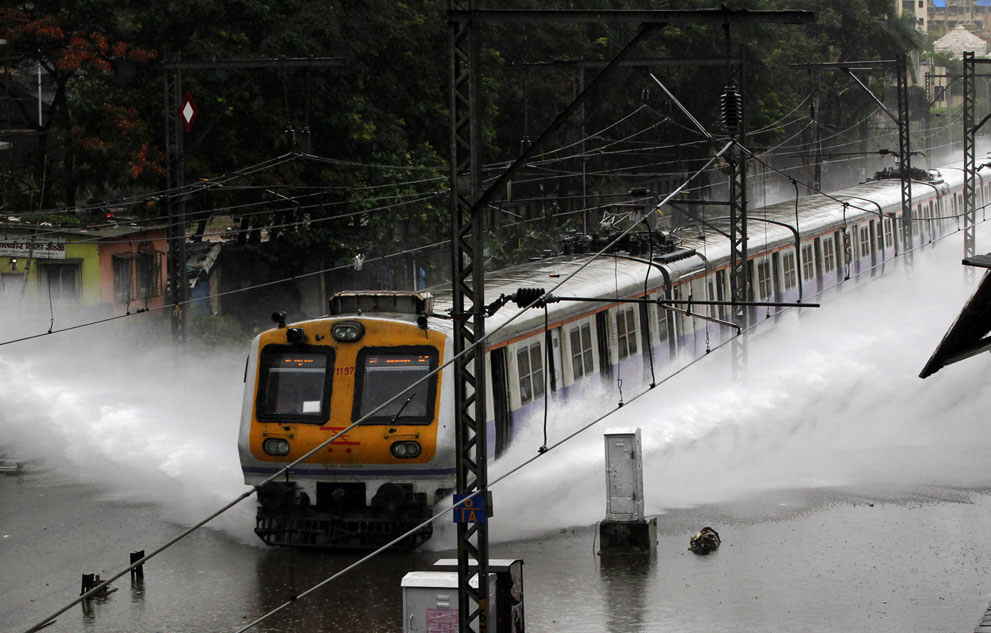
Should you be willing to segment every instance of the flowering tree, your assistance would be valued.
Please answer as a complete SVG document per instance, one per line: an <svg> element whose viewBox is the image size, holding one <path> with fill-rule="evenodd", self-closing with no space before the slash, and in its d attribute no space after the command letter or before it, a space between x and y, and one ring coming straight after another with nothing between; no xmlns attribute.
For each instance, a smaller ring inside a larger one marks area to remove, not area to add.
<svg viewBox="0 0 991 633"><path fill-rule="evenodd" d="M158 55L108 31L107 25L116 23L98 10L101 3L74 3L71 8L26 4L19 8L0 8L0 38L6 40L4 62L15 112L8 113L21 127L35 131L37 141L31 151L29 190L5 187L8 206L45 208L59 205L74 206L80 194L99 197L146 177L163 173L163 156L149 141L148 118L134 104L141 101L142 88L136 79ZM36 68L45 72L52 97L44 100L40 122L30 81L18 81L23 76L33 74Z"/></svg>

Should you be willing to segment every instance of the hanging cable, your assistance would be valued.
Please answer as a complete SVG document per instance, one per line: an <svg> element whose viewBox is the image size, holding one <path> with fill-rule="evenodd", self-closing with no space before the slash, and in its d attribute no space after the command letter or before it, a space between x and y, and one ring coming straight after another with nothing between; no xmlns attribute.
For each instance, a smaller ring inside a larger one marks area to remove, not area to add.
<svg viewBox="0 0 991 633"><path fill-rule="evenodd" d="M656 379L653 355L653 349L650 330L651 317L650 319L649 308L640 314L645 317L645 330L647 334L645 344L648 354L651 376L650 388L653 388L656 384ZM642 221L647 227L649 242L649 264L646 269L644 280L644 297L648 297L648 285L651 267L653 266L654 248L654 236L651 225L646 214Z"/></svg>
<svg viewBox="0 0 991 633"><path fill-rule="evenodd" d="M549 318L547 302L543 302L545 343L545 358L543 375L544 381L544 399L543 422L543 441L541 445L538 449L538 453L544 453L547 449L548 433L548 408L550 395L548 369L552 368L551 361L551 348L552 336L549 330Z"/></svg>
<svg viewBox="0 0 991 633"><path fill-rule="evenodd" d="M470 353L476 346L485 344L491 336L505 328L523 314L525 310L520 310L496 328L444 364L384 402L350 426L329 438L325 442L269 478L267 482L273 480L289 469L304 461L318 451L401 397L407 391L414 388L458 360L465 354ZM129 571L165 550L236 505L256 492L259 487L256 486L166 544L100 584L65 607L30 629L36 631L51 623L59 615ZM454 506L446 507L436 514L373 552L296 596L296 599L302 598L403 540L409 534L418 530L449 511ZM562 445L619 410L618 406L548 447L546 451L525 461L491 482L490 488L528 465L552 449ZM551 290L556 290L568 282L593 261L603 255L614 244L624 237L632 228L623 232L588 260L554 286ZM239 630L239 633L249 629L292 604L296 600L291 600L275 608ZM662 383L668 381L695 364L704 357L699 357L662 379ZM662 205L682 191L687 181L662 201ZM631 402L648 393L650 388L632 397ZM727 144L713 160L721 156L731 145ZM730 343L726 341L716 348ZM756 323L747 330L757 327ZM697 177L700 171L692 177ZM467 499L458 503L464 503Z"/></svg>
<svg viewBox="0 0 991 633"><path fill-rule="evenodd" d="M705 284L705 296L708 301L712 301L716 299L709 294L709 285L706 281L709 275L709 267L710 263L707 254L707 242L703 228L706 224L705 213L705 206L703 205L701 213L702 225L700 228L700 236L703 248L703 261L704 267L703 282ZM711 353L709 323L708 318L705 322L705 354ZM708 308L709 313L708 316L712 319L714 307L711 304Z"/></svg>
<svg viewBox="0 0 991 633"><path fill-rule="evenodd" d="M799 237L796 240L796 274L798 282L798 302L801 302L803 297L804 276L802 256L802 249L800 240L799 212L799 195L798 182L792 177L790 181L794 187L795 191L795 225L796 233Z"/></svg>

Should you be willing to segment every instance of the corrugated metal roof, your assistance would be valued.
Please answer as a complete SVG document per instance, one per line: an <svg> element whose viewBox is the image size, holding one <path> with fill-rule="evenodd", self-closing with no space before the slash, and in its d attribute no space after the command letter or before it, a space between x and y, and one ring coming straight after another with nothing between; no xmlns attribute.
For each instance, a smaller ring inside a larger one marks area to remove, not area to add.
<svg viewBox="0 0 991 633"><path fill-rule="evenodd" d="M945 366L991 349L991 310L991 273L986 273L978 289L965 305L955 321L946 333L919 375L922 379L935 373Z"/></svg>

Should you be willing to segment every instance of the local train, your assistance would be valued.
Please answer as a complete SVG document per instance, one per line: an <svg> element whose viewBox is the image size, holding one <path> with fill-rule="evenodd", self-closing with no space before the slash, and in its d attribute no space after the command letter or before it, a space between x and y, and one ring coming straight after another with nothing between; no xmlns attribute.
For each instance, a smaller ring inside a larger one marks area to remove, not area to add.
<svg viewBox="0 0 991 633"><path fill-rule="evenodd" d="M390 542L430 518L433 506L451 493L455 485L452 371L442 368L452 357L451 321L440 317L451 301L442 294L374 291L338 293L329 299L329 316L290 324L283 322L255 337L248 356L238 446L246 484L260 484L411 385L415 386L293 469L259 487L255 533L268 545L369 549ZM489 456L501 456L545 398L574 398L594 380L622 378L628 385L650 380L652 372L680 355L696 357L736 334L729 306L619 302L624 299L727 301L730 296L728 218L623 242L627 249L594 259L581 252L551 257L486 276L486 305L521 288L549 289L575 273L554 295L564 300L533 309L506 324L514 310L504 308L487 320L485 358ZM758 302L802 302L849 278L879 271L882 263L962 227L963 171L957 166L913 173L913 241L904 243L899 180L892 172L835 193L750 209L748 261L751 300ZM414 548L432 535L429 522L401 543ZM977 180L977 204L982 216L991 183ZM594 238L570 244L569 251L596 251ZM751 306L750 319L766 316L768 308ZM602 302L566 301L567 297L602 298Z"/></svg>

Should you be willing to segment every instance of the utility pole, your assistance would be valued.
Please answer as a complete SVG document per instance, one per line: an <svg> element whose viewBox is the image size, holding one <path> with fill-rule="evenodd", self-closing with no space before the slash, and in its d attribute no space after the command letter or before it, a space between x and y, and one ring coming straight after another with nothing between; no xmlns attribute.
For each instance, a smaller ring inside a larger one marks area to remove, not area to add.
<svg viewBox="0 0 991 633"><path fill-rule="evenodd" d="M903 228L903 240L905 244L905 253L910 255L913 244L912 201L911 194L911 177L910 123L907 84L907 75L906 58L903 53L896 59L896 80L898 115L896 121L898 129L901 195Z"/></svg>
<svg viewBox="0 0 991 633"><path fill-rule="evenodd" d="M976 256L976 177L978 168L976 164L976 134L991 117L991 113L985 115L979 123L975 124L976 94L975 77L989 77L985 74L979 75L975 72L977 64L991 64L991 58L977 58L972 50L963 53L963 136L964 158L964 259ZM973 274L973 267L966 267L968 274Z"/></svg>
<svg viewBox="0 0 991 633"><path fill-rule="evenodd" d="M185 342L187 322L185 318L188 299L188 286L185 275L186 259L186 203L187 195L184 189L184 170L185 156L183 127L188 134L196 113L187 109L183 89L182 70L254 69L344 66L344 59L325 57L237 59L202 61L182 61L180 53L166 54L165 69L165 111L167 194L166 200L168 220L167 239L168 243L167 268L171 302L173 306L171 317L173 343L180 345Z"/></svg>
<svg viewBox="0 0 991 633"><path fill-rule="evenodd" d="M672 24L706 24L719 25L741 21L747 22L810 23L814 14L806 11L753 11L722 8L690 11L649 10L645 11L525 10L477 10L475 0L465 3L449 0L451 173L450 177L454 338L454 354L462 356L453 364L457 463L457 499L469 497L487 503L487 445L484 376L484 210L494 197L505 191L506 184L533 155L541 144L561 127L650 33L662 26ZM639 24L639 32L487 189L481 192L478 105L480 80L477 25L486 22L546 23L551 22L591 23L606 21ZM485 633L489 630L486 615L488 591L488 539L487 522L470 524L458 523L459 631Z"/></svg>
<svg viewBox="0 0 991 633"><path fill-rule="evenodd" d="M909 113L906 58L901 54L896 60L839 62L808 64L792 64L811 68L837 68L847 73L897 125L899 146L898 157L900 173L904 252L910 253L912 246L913 225L912 221L911 178L910 123ZM883 70L894 66L896 76L897 114L893 113L853 71Z"/></svg>
<svg viewBox="0 0 991 633"><path fill-rule="evenodd" d="M184 138L181 122L182 83L180 54L176 53L166 62L165 85L165 112L167 193L166 204L168 220L167 229L167 267L170 298L172 305L171 320L173 343L180 346L185 343L187 333L185 314L188 297L188 285L185 274L186 260L186 224L184 184Z"/></svg>

